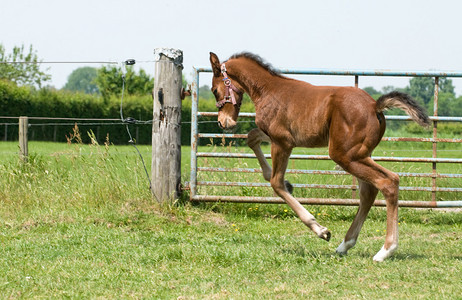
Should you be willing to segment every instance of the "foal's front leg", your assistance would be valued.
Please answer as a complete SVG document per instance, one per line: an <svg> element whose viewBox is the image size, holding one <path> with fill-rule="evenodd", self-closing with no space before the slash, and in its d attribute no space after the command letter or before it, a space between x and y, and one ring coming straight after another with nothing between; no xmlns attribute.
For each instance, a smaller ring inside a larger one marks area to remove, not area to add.
<svg viewBox="0 0 462 300"><path fill-rule="evenodd" d="M262 131L257 128L251 130L248 134L247 140L247 144L254 152L262 169L264 179L270 182L272 170L267 161L261 149L260 144L263 142L271 142L270 138Z"/></svg>
<svg viewBox="0 0 462 300"><path fill-rule="evenodd" d="M328 229L322 226L316 221L315 217L306 210L287 190L284 180L284 176L288 163L289 157L291 152L291 148L282 147L275 143L272 143L271 150L273 169L270 182L274 190L294 211L299 217L303 223L307 226L321 238L327 241L330 241L331 234Z"/></svg>
<svg viewBox="0 0 462 300"><path fill-rule="evenodd" d="M253 151L255 154L262 169L264 179L267 181L270 181L272 172L272 170L267 161L262 151L260 146L262 142L271 142L270 138L262 131L258 128L254 128L248 133L247 144ZM285 185L290 194L294 193L293 192L293 185L288 181L284 181Z"/></svg>

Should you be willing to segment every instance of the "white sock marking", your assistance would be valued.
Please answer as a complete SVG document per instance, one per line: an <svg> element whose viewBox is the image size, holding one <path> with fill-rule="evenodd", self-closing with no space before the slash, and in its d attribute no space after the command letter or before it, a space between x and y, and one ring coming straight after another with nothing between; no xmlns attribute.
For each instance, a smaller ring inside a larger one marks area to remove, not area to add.
<svg viewBox="0 0 462 300"><path fill-rule="evenodd" d="M346 242L344 241L343 240L336 250L337 253L342 254L347 254L347 251L356 245L356 240L350 240Z"/></svg>
<svg viewBox="0 0 462 300"><path fill-rule="evenodd" d="M392 245L388 250L384 248L384 245L381 249L373 258L373 260L377 262L381 262L392 255L396 250L397 249L397 245Z"/></svg>

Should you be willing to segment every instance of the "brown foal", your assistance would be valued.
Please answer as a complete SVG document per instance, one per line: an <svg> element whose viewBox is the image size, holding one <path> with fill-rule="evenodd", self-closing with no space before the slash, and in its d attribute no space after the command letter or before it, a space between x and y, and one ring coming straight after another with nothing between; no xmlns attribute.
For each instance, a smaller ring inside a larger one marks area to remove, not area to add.
<svg viewBox="0 0 462 300"><path fill-rule="evenodd" d="M398 245L398 196L399 176L379 165L371 159L372 152L379 143L384 133L386 125L383 110L396 107L402 109L415 121L423 126L428 126L430 122L426 113L414 100L404 93L393 92L381 97L376 101L361 89L350 87L314 86L308 83L284 77L259 57L250 53L243 53L234 55L222 64L214 53L210 53L210 60L213 71L212 89L217 101L219 126L225 129L231 129L236 125L243 94L247 93L254 103L256 112L255 122L258 128L251 131L248 136L248 144L254 151L262 168L264 178L270 182L273 189L295 212L306 226L316 233L319 237L328 241L331 235L328 229L320 225L313 216L293 197L288 189L291 185L284 181L284 176L293 147L323 147L328 146L330 158L345 170L359 179L360 193L360 203L358 211L343 241L337 249L339 254L346 254L355 244L362 226L378 192L382 192L386 200L387 212L387 229L385 242L382 248L374 257L374 261L382 261L393 254ZM271 141L271 149L272 169L268 164L260 147L261 141Z"/></svg>

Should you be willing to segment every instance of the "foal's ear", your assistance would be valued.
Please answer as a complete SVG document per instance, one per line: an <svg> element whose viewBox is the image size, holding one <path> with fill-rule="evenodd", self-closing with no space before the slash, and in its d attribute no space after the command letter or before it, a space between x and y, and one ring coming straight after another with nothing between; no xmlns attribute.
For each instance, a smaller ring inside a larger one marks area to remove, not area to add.
<svg viewBox="0 0 462 300"><path fill-rule="evenodd" d="M211 52L210 53L210 61L214 75L215 77L219 77L221 74L221 67L220 62L218 57L215 53Z"/></svg>

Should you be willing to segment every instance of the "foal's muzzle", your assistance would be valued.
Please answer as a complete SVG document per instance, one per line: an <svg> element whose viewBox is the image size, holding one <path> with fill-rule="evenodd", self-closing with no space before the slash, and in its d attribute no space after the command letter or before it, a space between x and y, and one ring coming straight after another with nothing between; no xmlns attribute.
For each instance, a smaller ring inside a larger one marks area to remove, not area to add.
<svg viewBox="0 0 462 300"><path fill-rule="evenodd" d="M227 118L223 119L225 120L220 121L220 120L217 122L219 127L223 130L226 131L232 130L232 129L236 127L237 123L231 119Z"/></svg>

